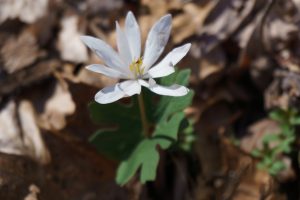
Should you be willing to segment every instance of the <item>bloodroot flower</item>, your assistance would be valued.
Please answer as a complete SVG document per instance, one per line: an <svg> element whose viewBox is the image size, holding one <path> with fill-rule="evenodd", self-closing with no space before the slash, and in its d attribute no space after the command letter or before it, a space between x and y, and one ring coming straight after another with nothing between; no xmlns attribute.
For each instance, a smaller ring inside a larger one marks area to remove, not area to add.
<svg viewBox="0 0 300 200"><path fill-rule="evenodd" d="M149 33L145 45L144 56L141 56L141 39L139 26L132 12L128 12L126 17L124 30L122 31L117 21L116 23L117 45L118 53L111 47L102 40L89 36L81 36L82 41L104 61L105 65L97 64L93 64L86 67L88 69L94 72L100 73L113 78L124 79L124 81L120 82L113 86L105 87L95 95L95 99L98 103L105 104L113 102L125 97L141 93L141 85L149 89L153 92L161 95L174 96L183 96L187 94L189 89L183 86L175 84L168 86L162 86L157 84L154 79L170 75L175 71L174 66L186 55L190 48L191 44L189 43L176 48L167 54L166 57L156 64L155 63L162 53L169 38L171 29L171 22L172 18L170 14L166 15L154 24Z"/></svg>

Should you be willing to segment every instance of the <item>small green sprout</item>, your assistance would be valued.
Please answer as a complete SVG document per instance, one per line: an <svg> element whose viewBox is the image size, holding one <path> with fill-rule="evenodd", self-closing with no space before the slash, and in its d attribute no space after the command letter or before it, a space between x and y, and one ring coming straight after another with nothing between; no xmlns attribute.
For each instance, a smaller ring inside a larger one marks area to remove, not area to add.
<svg viewBox="0 0 300 200"><path fill-rule="evenodd" d="M280 130L278 133L273 133L265 135L262 140L262 149L255 149L251 152L253 156L260 159L259 163L257 165L258 169L267 170L271 176L275 176L287 167L282 160L282 155L291 153L293 149L293 145L295 141L296 136L295 130L296 126L300 125L300 114L295 108L291 108L287 110L277 109L269 113L269 117L275 121L279 124Z"/></svg>

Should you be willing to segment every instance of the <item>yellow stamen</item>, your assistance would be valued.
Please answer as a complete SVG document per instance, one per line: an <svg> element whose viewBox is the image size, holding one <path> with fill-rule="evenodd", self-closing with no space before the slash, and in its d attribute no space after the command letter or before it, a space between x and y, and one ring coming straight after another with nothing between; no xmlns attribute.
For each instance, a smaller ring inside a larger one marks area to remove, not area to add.
<svg viewBox="0 0 300 200"><path fill-rule="evenodd" d="M141 75L143 75L144 71L144 67L143 69L142 66L143 62L142 64L142 58L139 58L139 59L135 61L130 64L129 68L135 75L137 77Z"/></svg>

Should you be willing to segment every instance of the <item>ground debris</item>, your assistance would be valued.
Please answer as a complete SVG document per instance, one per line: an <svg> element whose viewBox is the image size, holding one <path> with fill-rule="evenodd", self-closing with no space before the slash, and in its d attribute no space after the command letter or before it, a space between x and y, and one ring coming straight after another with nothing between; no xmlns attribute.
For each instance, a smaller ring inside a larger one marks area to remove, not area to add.
<svg viewBox="0 0 300 200"><path fill-rule="evenodd" d="M299 109L300 100L300 0L200 0L196 1L178 0L75 0L0 0L0 199L19 200L56 200L130 199L132 197L146 199L249 200L263 199L272 200L299 199L299 163L297 159L300 145L295 143L291 154L280 155L287 168L275 178L256 167L258 160L251 155L252 149L261 148L264 135L279 132L278 124L266 117L271 110L279 108L285 110L292 108ZM101 88L115 84L118 80L85 70L85 66L94 63L103 64L101 60L89 51L80 40L80 35L90 35L102 39L117 50L115 24L116 19L123 28L128 9L134 13L140 26L143 48L149 31L154 22L167 13L172 15L172 31L165 53L185 43L192 43L192 49L177 67L191 69L190 86L195 92L194 104L185 111L194 123L195 133L195 142L191 151L187 152L178 151L160 152L161 160L156 181L143 185L134 180L124 188L117 186L114 181L116 163L97 153L88 143L88 139L98 128L90 119L87 104L93 101L94 94Z"/></svg>

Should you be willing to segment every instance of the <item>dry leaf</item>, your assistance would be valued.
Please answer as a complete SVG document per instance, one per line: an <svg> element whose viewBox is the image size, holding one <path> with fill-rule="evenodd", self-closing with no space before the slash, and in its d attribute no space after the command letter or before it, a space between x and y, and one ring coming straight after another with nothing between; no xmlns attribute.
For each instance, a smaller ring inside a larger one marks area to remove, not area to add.
<svg viewBox="0 0 300 200"><path fill-rule="evenodd" d="M16 109L16 104L14 101L10 101L0 112L0 151L5 153L12 154L22 155L24 152L24 147L23 142L21 136L21 132L18 125Z"/></svg>
<svg viewBox="0 0 300 200"><path fill-rule="evenodd" d="M249 134L245 137L241 139L241 149L249 153L256 148L261 149L262 147L262 139L265 135L272 134L278 134L280 131L280 127L279 129L278 123L272 120L266 119L264 119L254 124L249 127Z"/></svg>
<svg viewBox="0 0 300 200"><path fill-rule="evenodd" d="M255 6L256 0L244 2L241 0L227 0L225 1L219 1L214 8L206 20L206 24L202 31L202 32L207 34L216 36L219 40L223 40L224 39L234 32L240 25L243 21L251 12L254 6Z"/></svg>
<svg viewBox="0 0 300 200"><path fill-rule="evenodd" d="M63 60L77 63L84 62L88 60L87 49L80 39L80 35L81 35L78 30L78 26L79 20L78 16L74 15L66 17L62 20L61 25L62 29L59 35L58 46L59 49Z"/></svg>
<svg viewBox="0 0 300 200"><path fill-rule="evenodd" d="M296 25L297 24L287 23L287 22L280 19L275 19L270 23L269 27L270 37L276 39L283 40L287 40L291 33L299 31Z"/></svg>
<svg viewBox="0 0 300 200"><path fill-rule="evenodd" d="M222 49L219 47L217 47L207 54L201 57L200 62L199 74L198 75L201 81L202 80L203 80L210 76L219 72L223 70L225 66L226 60L223 49Z"/></svg>
<svg viewBox="0 0 300 200"><path fill-rule="evenodd" d="M46 164L50 162L50 154L47 148L44 143L41 133L37 125L37 122L35 116L35 112L33 107L31 103L28 101L23 100L20 103L18 110L19 117L23 135L23 142L28 155L43 164Z"/></svg>
<svg viewBox="0 0 300 200"><path fill-rule="evenodd" d="M265 92L265 107L268 108L279 107L285 110L292 106L298 106L299 104L300 90L300 77L298 73L280 70L275 73L275 77L276 77L273 81L269 86Z"/></svg>
<svg viewBox="0 0 300 200"><path fill-rule="evenodd" d="M65 127L66 123L66 117L74 113L75 111L75 104L69 91L67 87L63 87L67 85L62 85L58 83L57 83L53 94L48 100L46 103L44 112L40 117L40 121L41 119L40 125L44 128L48 130L60 130Z"/></svg>
<svg viewBox="0 0 300 200"><path fill-rule="evenodd" d="M26 23L33 23L41 17L45 15L47 11L48 4L48 0L1 0L0 3L0 24L6 20L9 19L19 18L22 21Z"/></svg>
<svg viewBox="0 0 300 200"><path fill-rule="evenodd" d="M47 164L50 160L50 155L45 145L39 129L36 124L34 111L32 106L30 102L26 101L22 101L17 111L15 102L11 101L6 106L0 113L0 151L6 153L11 154L24 155L28 156L42 164ZM17 121L18 117L20 121Z"/></svg>
<svg viewBox="0 0 300 200"><path fill-rule="evenodd" d="M185 11L181 14L175 16L172 22L172 38L174 43L177 44L181 42L185 39L191 36L197 32L197 30L201 30L204 20L207 16L212 8L214 4L214 1L210 1L208 4L202 7L197 5L193 3L190 3L184 4L183 11Z"/></svg>
<svg viewBox="0 0 300 200"><path fill-rule="evenodd" d="M1 56L3 57L4 63L4 69L9 73L13 73L22 69L28 66L36 61L39 57L43 55L40 51L35 37L31 31L26 29L16 38L17 37L12 37L7 40L1 48Z"/></svg>
<svg viewBox="0 0 300 200"><path fill-rule="evenodd" d="M38 195L40 192L40 190L36 185L32 184L29 186L29 194L23 199L26 200L38 200Z"/></svg>

